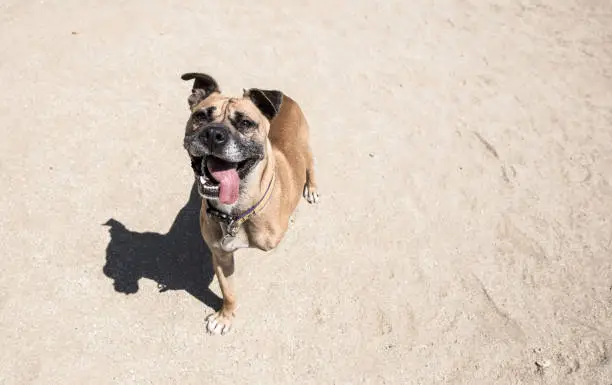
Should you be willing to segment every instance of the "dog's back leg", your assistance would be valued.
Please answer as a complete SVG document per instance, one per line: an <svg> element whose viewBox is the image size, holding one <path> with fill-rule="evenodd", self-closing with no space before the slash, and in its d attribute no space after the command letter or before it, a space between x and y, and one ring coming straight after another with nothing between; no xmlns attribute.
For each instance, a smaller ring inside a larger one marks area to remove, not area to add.
<svg viewBox="0 0 612 385"><path fill-rule="evenodd" d="M310 204L318 203L319 199L319 195L315 176L314 171L314 161L312 151L308 147L306 156L307 158L306 181L304 186L303 195Z"/></svg>

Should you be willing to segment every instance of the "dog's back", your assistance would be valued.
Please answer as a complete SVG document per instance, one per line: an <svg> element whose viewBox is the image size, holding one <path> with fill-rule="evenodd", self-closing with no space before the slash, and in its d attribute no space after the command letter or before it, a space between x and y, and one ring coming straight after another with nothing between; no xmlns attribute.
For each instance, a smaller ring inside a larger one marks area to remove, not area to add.
<svg viewBox="0 0 612 385"><path fill-rule="evenodd" d="M294 100L284 94L280 110L277 116L272 120L268 137L276 154L277 167L286 198L290 200L291 211L296 207L302 194L302 190L307 182L308 176L308 170L311 169L312 155L308 143L309 128L305 117L300 107ZM294 183L286 183L290 181Z"/></svg>

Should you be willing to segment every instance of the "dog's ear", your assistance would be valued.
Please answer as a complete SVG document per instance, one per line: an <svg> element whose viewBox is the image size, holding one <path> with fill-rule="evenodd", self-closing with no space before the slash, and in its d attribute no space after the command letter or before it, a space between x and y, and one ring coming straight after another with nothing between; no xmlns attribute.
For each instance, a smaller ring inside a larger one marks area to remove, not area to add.
<svg viewBox="0 0 612 385"><path fill-rule="evenodd" d="M245 91L245 97L249 98L263 114L267 119L271 121L278 113L282 104L283 96L282 92L274 90L264 90L253 88Z"/></svg>
<svg viewBox="0 0 612 385"><path fill-rule="evenodd" d="M200 73L186 73L181 76L182 79L186 81L190 80L195 79L192 89L192 94L189 96L188 101L190 108L192 108L206 98L211 94L215 92L220 92L217 82L210 76L206 74Z"/></svg>

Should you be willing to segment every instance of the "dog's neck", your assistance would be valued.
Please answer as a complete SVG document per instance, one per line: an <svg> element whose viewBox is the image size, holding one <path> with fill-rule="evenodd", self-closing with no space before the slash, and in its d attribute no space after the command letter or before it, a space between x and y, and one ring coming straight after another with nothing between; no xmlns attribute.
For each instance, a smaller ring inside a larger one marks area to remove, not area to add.
<svg viewBox="0 0 612 385"><path fill-rule="evenodd" d="M242 180L240 186L240 192L238 200L234 203L229 205L220 203L219 201L209 201L212 206L223 213L231 215L238 215L252 208L261 201L268 188L272 189L271 183L275 173L276 167L276 160L269 139L266 144L266 157L254 167L253 171Z"/></svg>

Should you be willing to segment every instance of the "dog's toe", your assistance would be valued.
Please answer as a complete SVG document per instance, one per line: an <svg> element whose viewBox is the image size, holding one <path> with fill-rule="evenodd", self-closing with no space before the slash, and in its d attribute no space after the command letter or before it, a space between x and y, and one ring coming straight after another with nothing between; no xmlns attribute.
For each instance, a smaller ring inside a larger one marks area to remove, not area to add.
<svg viewBox="0 0 612 385"><path fill-rule="evenodd" d="M313 192L311 193L310 193L307 199L308 202L312 204L318 203L319 201L319 195L317 192Z"/></svg>
<svg viewBox="0 0 612 385"><path fill-rule="evenodd" d="M305 185L303 193L304 198L306 199L308 203L313 204L318 203L319 201L319 194L316 188L308 185Z"/></svg>
<svg viewBox="0 0 612 385"><path fill-rule="evenodd" d="M208 316L206 320L206 328L208 333L212 335L224 335L230 332L232 324L232 319L226 316L220 311Z"/></svg>

